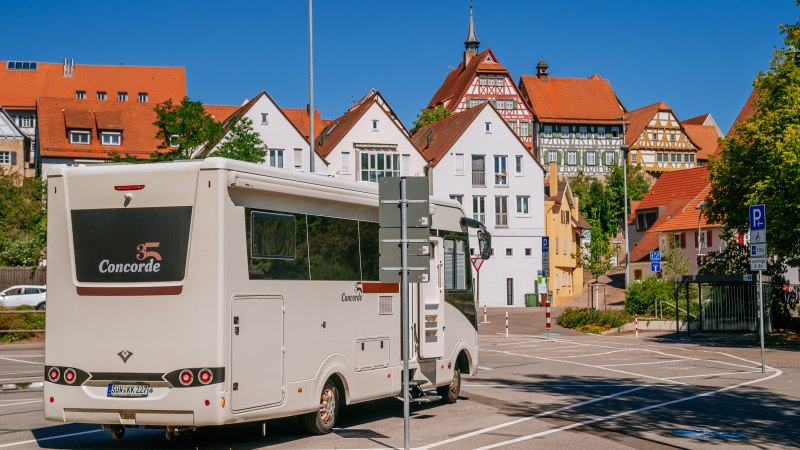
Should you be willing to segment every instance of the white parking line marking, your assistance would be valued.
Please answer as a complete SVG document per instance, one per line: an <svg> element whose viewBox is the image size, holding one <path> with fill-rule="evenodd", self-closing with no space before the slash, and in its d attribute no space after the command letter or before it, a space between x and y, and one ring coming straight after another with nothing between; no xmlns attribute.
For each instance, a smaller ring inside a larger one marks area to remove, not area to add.
<svg viewBox="0 0 800 450"><path fill-rule="evenodd" d="M578 388L585 388L589 387L593 388L602 387L621 387L642 386L637 384L561 384L535 383L517 383L512 386L507 384L462 384L462 387L498 387L507 388L528 387L541 387L546 389L553 388L569 387ZM653 384L646 387L660 387L671 386L666 384L662 385Z"/></svg>
<svg viewBox="0 0 800 450"><path fill-rule="evenodd" d="M1 404L0 407L6 407L20 405L35 403L42 402L42 398L37 400L23 401L22 402L6 404Z"/></svg>
<svg viewBox="0 0 800 450"><path fill-rule="evenodd" d="M13 402L20 401L29 401L36 400L41 401L42 399L25 398L23 399L14 399L0 400L1 403Z"/></svg>
<svg viewBox="0 0 800 450"><path fill-rule="evenodd" d="M40 375L35 375L37 376L27 376L14 378L0 379L0 383L5 382L17 381L21 380L34 379L39 379L44 378Z"/></svg>
<svg viewBox="0 0 800 450"><path fill-rule="evenodd" d="M481 370L486 370L491 371L495 370L495 369L488 367L478 366L478 369Z"/></svg>
<svg viewBox="0 0 800 450"><path fill-rule="evenodd" d="M37 362L21 360L7 357L0 357L0 359L16 362L26 363L30 364L43 365L43 363L41 362Z"/></svg>
<svg viewBox="0 0 800 450"><path fill-rule="evenodd" d="M421 449L427 449L436 447L454 442L474 436L495 430L549 415L586 405L614 398L650 387L651 386L638 386L638 387L590 400L566 406L549 411L544 412L531 416L500 424L468 433L421 447Z"/></svg>
<svg viewBox="0 0 800 450"><path fill-rule="evenodd" d="M46 355L42 354L33 354L27 355L23 354L23 355L12 354L10 355L0 355L0 358L15 357L19 357L17 358L24 357L31 357L29 358L38 357L43 357Z"/></svg>
<svg viewBox="0 0 800 450"><path fill-rule="evenodd" d="M660 364L676 362L686 362L686 359L675 359L673 360L668 360L649 362L624 363L616 364L608 364L600 365L600 367L613 367L624 366L645 365Z"/></svg>
<svg viewBox="0 0 800 450"><path fill-rule="evenodd" d="M689 375L683 376L669 377L666 379L675 379L692 378L696 378L713 377L727 375L734 375L752 373L761 373L761 370L756 370L752 371L741 371L737 372L719 373L707 374Z"/></svg>
<svg viewBox="0 0 800 450"><path fill-rule="evenodd" d="M38 371L30 371L18 372L0 373L0 376L21 375L22 374L40 374L40 371L36 370Z"/></svg>
<svg viewBox="0 0 800 450"><path fill-rule="evenodd" d="M626 416L633 414L667 406L712 395L774 378L778 376L782 375L782 371L769 367L776 372L768 377L749 381L707 392L640 408L626 411L602 417L587 420L562 427L549 430L505 441L487 446L481 447L477 450L486 450L509 445L571 429L584 425L588 425L599 422Z"/></svg>
<svg viewBox="0 0 800 450"><path fill-rule="evenodd" d="M22 445L34 443L40 443L46 441L76 436L90 434L100 432L104 430L99 429L95 429L97 430L92 430L61 435L21 441L5 444L0 445L0 448L5 448Z"/></svg>
<svg viewBox="0 0 800 450"><path fill-rule="evenodd" d="M590 354L582 355L571 355L561 356L561 358L577 358L586 357L599 356L617 353L624 352L628 351L626 350L614 350L616 351L611 351L599 353Z"/></svg>

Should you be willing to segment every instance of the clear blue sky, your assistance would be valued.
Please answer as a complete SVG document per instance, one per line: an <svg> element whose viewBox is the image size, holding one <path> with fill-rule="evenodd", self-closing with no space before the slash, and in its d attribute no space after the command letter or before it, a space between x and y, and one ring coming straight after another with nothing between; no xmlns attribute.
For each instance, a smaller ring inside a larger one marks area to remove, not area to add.
<svg viewBox="0 0 800 450"><path fill-rule="evenodd" d="M609 81L629 111L661 100L669 104L681 120L711 112L725 133L750 93L753 76L768 68L772 48L783 44L777 25L795 21L800 12L794 0L674 0L667 2L640 0L599 2L590 0L524 1L475 0L476 28L482 50L490 47L515 78L534 73L534 66L541 56L549 62L551 77L587 77L596 72ZM167 65L186 67L189 97L211 104L239 104L264 89L283 107L303 107L308 103L307 6L306 0L216 1L47 1L15 1L3 23L4 38L0 59L59 62L66 56L85 64ZM351 1L347 0L318 0L314 3L315 103L326 119L336 118L373 86L381 91L406 125L410 126L449 72L460 61L468 24L468 0Z"/></svg>

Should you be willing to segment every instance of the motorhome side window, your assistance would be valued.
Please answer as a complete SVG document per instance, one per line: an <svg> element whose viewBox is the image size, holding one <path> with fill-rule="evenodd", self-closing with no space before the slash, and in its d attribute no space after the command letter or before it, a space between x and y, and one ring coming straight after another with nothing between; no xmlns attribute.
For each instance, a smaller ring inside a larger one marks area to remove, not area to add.
<svg viewBox="0 0 800 450"><path fill-rule="evenodd" d="M251 224L251 257L255 259L295 259L296 249L296 235L295 231L296 221L293 215L276 214L252 211L250 216Z"/></svg>
<svg viewBox="0 0 800 450"><path fill-rule="evenodd" d="M361 280L358 222L353 220L308 215L308 223L310 266L311 280Z"/></svg>
<svg viewBox="0 0 800 450"><path fill-rule="evenodd" d="M465 239L457 238L444 238L444 266L445 290L463 290L467 289L467 265L466 261L467 255L467 244Z"/></svg>

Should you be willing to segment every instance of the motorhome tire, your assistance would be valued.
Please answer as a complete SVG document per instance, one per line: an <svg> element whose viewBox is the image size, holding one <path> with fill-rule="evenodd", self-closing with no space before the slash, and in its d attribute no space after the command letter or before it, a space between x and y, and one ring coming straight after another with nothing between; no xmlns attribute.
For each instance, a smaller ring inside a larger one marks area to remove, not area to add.
<svg viewBox="0 0 800 450"><path fill-rule="evenodd" d="M320 394L320 402L317 411L303 415L302 420L304 428L311 434L316 435L321 435L329 433L333 428L338 417L340 408L339 400L340 396L337 384L333 378L329 378L326 382Z"/></svg>
<svg viewBox="0 0 800 450"><path fill-rule="evenodd" d="M458 367L454 367L453 374L453 378L449 384L443 386L437 387L437 394L442 397L442 402L449 404L456 402L460 394L461 380L460 371Z"/></svg>

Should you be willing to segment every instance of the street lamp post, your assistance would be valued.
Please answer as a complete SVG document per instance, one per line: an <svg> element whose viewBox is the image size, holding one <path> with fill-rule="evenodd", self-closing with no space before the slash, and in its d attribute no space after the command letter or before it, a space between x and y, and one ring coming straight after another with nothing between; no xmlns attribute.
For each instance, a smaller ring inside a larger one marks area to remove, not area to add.
<svg viewBox="0 0 800 450"><path fill-rule="evenodd" d="M703 257L702 250L703 244L702 239L702 235L700 223L703 216L702 209L706 202L707 201L703 200L694 208L699 211L697 225L697 234L698 232L697 243L696 274L699 272L699 265L700 257Z"/></svg>
<svg viewBox="0 0 800 450"><path fill-rule="evenodd" d="M623 181L624 207L623 230L625 241L625 288L628 289L630 281L629 253L628 218L628 206L627 183L628 147L625 142L626 130L626 122L624 116L619 119L622 123L622 140L623 142L621 147L623 156Z"/></svg>

